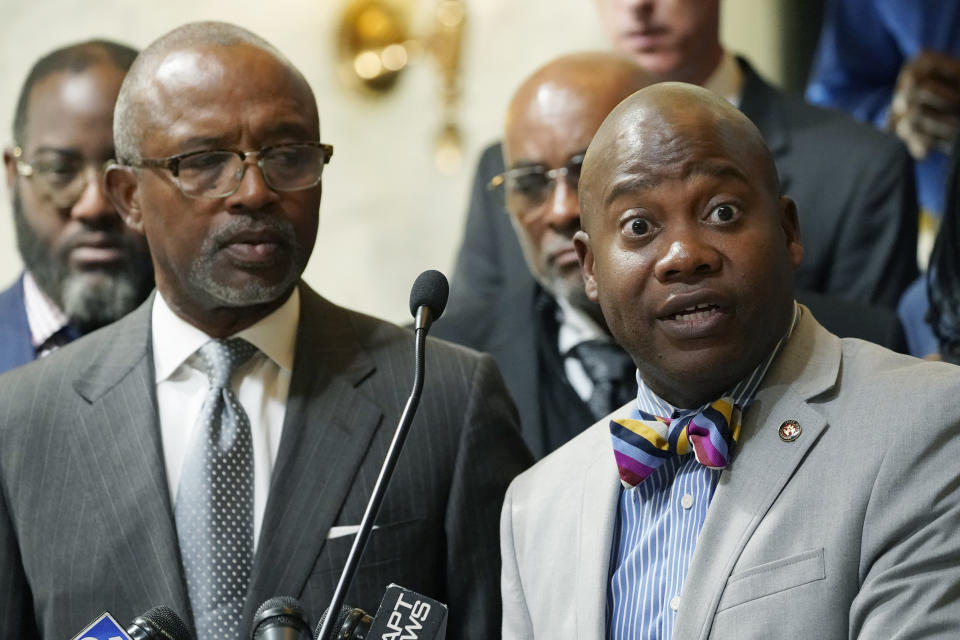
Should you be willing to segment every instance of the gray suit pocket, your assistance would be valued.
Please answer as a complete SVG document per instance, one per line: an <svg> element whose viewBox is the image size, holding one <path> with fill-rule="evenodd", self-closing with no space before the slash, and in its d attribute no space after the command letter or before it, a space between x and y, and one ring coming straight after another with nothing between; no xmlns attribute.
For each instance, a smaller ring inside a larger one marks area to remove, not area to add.
<svg viewBox="0 0 960 640"><path fill-rule="evenodd" d="M760 565L732 574L729 578L717 609L717 613L744 603L804 585L816 581L825 579L824 551L820 548L803 552L789 557Z"/></svg>

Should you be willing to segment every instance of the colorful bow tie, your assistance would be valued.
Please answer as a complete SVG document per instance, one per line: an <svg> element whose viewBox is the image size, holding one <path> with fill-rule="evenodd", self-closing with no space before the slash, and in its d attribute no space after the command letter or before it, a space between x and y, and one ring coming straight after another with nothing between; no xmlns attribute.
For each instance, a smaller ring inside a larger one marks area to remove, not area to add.
<svg viewBox="0 0 960 640"><path fill-rule="evenodd" d="M698 463L710 468L721 469L729 464L733 446L739 437L741 422L741 409L733 403L733 397L723 397L692 416L678 420L653 416L636 408L629 418L609 421L615 457L622 483L627 488L634 487L656 470L670 456L688 454L692 445Z"/></svg>

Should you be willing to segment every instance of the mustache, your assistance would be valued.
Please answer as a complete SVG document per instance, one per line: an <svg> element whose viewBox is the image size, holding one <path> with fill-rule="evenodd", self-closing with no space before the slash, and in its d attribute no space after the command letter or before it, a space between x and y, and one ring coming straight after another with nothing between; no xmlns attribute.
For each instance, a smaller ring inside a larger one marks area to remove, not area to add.
<svg viewBox="0 0 960 640"><path fill-rule="evenodd" d="M237 214L215 230L204 242L205 248L209 250L218 250L233 243L238 236L253 235L260 235L269 236L272 241L291 248L300 248L293 225L288 221L271 216L254 216Z"/></svg>

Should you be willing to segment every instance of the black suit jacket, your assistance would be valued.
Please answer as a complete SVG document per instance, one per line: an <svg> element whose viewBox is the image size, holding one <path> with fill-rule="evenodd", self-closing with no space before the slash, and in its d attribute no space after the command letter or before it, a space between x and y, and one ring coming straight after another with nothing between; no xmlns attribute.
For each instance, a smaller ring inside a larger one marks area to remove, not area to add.
<svg viewBox="0 0 960 640"><path fill-rule="evenodd" d="M157 415L150 326L151 299L131 315L32 364L0 377L0 637L68 638L104 609L125 623L151 607L165 603L186 618L187 598L163 461ZM269 597L286 594L298 598L316 621L328 604L353 537L326 539L331 526L357 525L412 384L412 333L392 325L336 306L302 286L300 323L285 421L245 608L242 635L247 638L255 608ZM387 583L396 582L450 604L450 637L488 639L499 634L499 562L497 522L505 486L530 460L516 428L516 415L490 357L430 339L423 398L393 480L346 603L374 612Z"/></svg>
<svg viewBox="0 0 960 640"><path fill-rule="evenodd" d="M744 60L740 60L745 77L740 109L757 125L772 153L780 175L782 191L797 201L805 256L796 276L797 288L894 309L903 290L916 278L917 208L912 163L906 150L898 140L838 112L813 106L766 83ZM485 188L490 179L504 169L499 143L488 147L481 156L473 187L464 236L454 274L450 305L452 309L482 297L493 296L510 280L521 278L531 279L505 209L502 192Z"/></svg>

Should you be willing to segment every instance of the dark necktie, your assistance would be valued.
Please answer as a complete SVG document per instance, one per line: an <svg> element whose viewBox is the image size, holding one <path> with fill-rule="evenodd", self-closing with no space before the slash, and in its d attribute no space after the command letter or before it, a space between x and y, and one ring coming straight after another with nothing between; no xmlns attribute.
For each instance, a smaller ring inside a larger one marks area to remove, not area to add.
<svg viewBox="0 0 960 640"><path fill-rule="evenodd" d="M573 349L573 353L580 361L587 375L594 384L593 392L586 403L594 417L598 419L636 397L637 387L635 374L636 368L629 355L618 345L609 341L591 340L580 343Z"/></svg>
<svg viewBox="0 0 960 640"><path fill-rule="evenodd" d="M198 351L210 382L191 445L184 464L175 505L175 520L197 637L206 640L236 640L253 562L253 508L254 490L252 437L249 420L229 385L231 374L237 366L250 358L258 349L240 338L226 340L211 340Z"/></svg>

